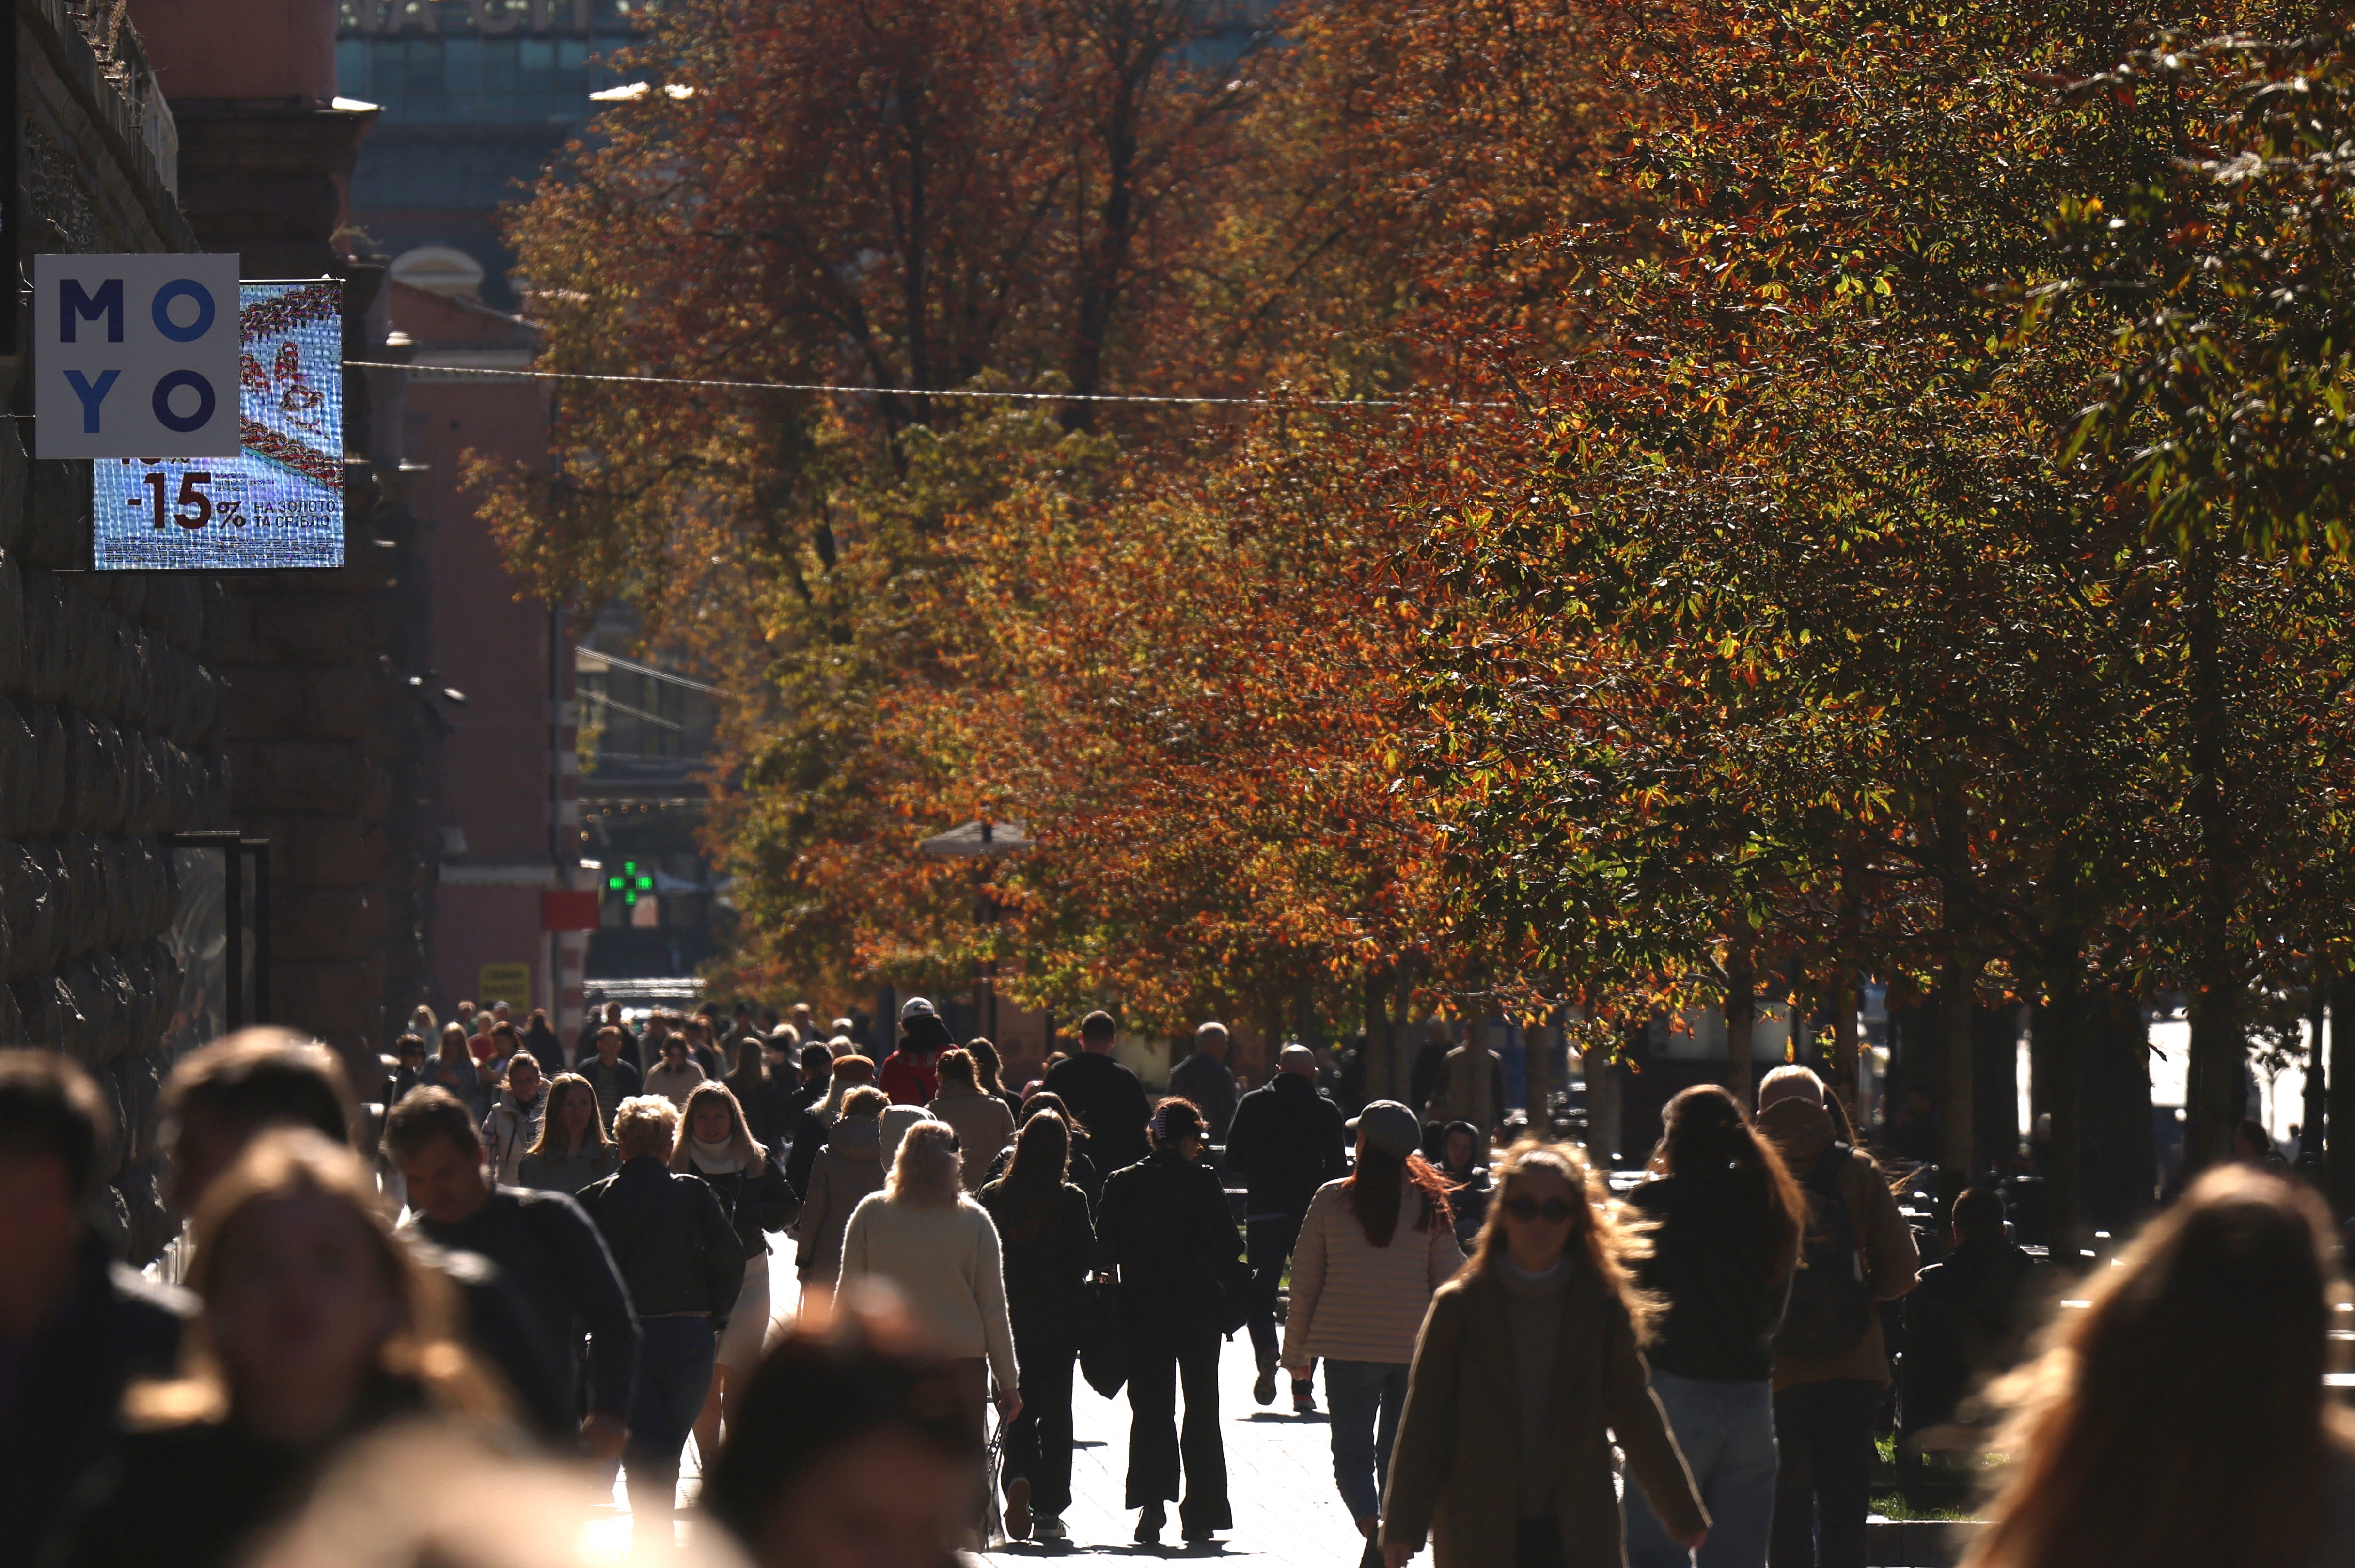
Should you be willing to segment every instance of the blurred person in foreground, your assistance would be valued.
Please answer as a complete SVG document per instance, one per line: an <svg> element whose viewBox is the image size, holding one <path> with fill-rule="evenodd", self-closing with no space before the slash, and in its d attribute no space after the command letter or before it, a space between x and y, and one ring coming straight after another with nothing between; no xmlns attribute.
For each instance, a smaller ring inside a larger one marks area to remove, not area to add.
<svg viewBox="0 0 2355 1568"><path fill-rule="evenodd" d="M1620 1506L1614 1486L1613 1444L1625 1452L1626 1475L1687 1549L1703 1547L1710 1521L1654 1394L1640 1349L1654 1308L1636 1288L1629 1266L1645 1247L1611 1217L1604 1183L1574 1147L1524 1142L1505 1156L1487 1224L1465 1269L1436 1293L1414 1353L1384 1502L1380 1541L1388 1568L1401 1568L1431 1538L1437 1568L1625 1568Z"/></svg>
<svg viewBox="0 0 2355 1568"><path fill-rule="evenodd" d="M418 1417L489 1424L505 1422L506 1403L455 1337L448 1285L393 1237L365 1168L351 1151L305 1129L277 1129L257 1137L208 1189L196 1217L189 1285L203 1305L184 1345L179 1380L133 1385L125 1397L133 1435L79 1488L41 1560L56 1568L211 1568L232 1562L258 1530L298 1505L317 1470L347 1443L396 1419Z"/></svg>
<svg viewBox="0 0 2355 1568"><path fill-rule="evenodd" d="M703 1514L738 1541L762 1568L953 1568L957 1543L974 1511L981 1452L970 1386L879 1294L852 1291L779 1341L752 1377L721 1452L705 1471L700 1503Z"/></svg>
<svg viewBox="0 0 2355 1568"><path fill-rule="evenodd" d="M709 1184L667 1164L677 1141L678 1111L663 1096L649 1093L624 1102L616 1117L615 1138L622 1163L616 1171L580 1193L579 1207L594 1221L622 1274L638 1322L640 1341L623 1461L634 1526L667 1523L672 1517L683 1448L712 1388L715 1351L740 1294L746 1264L742 1246Z"/></svg>
<svg viewBox="0 0 2355 1568"><path fill-rule="evenodd" d="M539 1337L570 1386L579 1385L583 1329L589 1338L586 1413L580 1424L581 1441L591 1455L604 1459L621 1451L640 1338L629 1297L605 1241L571 1197L557 1192L495 1186L485 1172L480 1135L463 1104L441 1090L421 1088L389 1111L383 1137L384 1150L407 1180L411 1212L402 1227L443 1248L479 1254L493 1262L527 1306Z"/></svg>
<svg viewBox="0 0 2355 1568"><path fill-rule="evenodd" d="M2015 1412L1996 1449L2014 1456L1963 1565L1974 1568L2340 1568L2355 1560L2355 1423L2323 1383L2332 1363L2333 1307L2347 1297L2337 1272L2329 1215L2313 1192L2264 1171L2239 1166L2211 1170L2091 1283L2089 1307L2057 1317L2041 1358L1998 1387L1997 1398Z"/></svg>
<svg viewBox="0 0 2355 1568"><path fill-rule="evenodd" d="M240 1031L181 1058L163 1088L159 1147L169 1174L165 1199L180 1215L193 1217L211 1187L259 1136L276 1127L305 1128L348 1148L360 1117L338 1058L325 1046L281 1028L259 1027ZM459 1293L464 1337L483 1362L503 1377L517 1408L542 1437L570 1446L580 1424L566 1359L535 1321L519 1283L505 1275L494 1261L474 1252L446 1250L411 1232L404 1235L416 1257Z"/></svg>
<svg viewBox="0 0 2355 1568"><path fill-rule="evenodd" d="M196 1310L195 1298L112 1262L83 1218L109 1164L112 1120L91 1077L60 1053L44 1051L0 1051L0 1565L16 1568L30 1563L74 1482L116 1441L123 1392L132 1378L165 1376L176 1363L185 1325Z"/></svg>

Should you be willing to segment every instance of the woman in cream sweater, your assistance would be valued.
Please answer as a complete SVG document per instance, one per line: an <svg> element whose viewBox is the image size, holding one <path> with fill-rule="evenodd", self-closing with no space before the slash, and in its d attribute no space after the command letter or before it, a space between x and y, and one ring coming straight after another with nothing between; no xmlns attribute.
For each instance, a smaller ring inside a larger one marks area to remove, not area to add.
<svg viewBox="0 0 2355 1568"><path fill-rule="evenodd" d="M1296 1381L1307 1378L1316 1359L1325 1359L1336 1481L1366 1543L1365 1559L1380 1568L1380 1552L1374 1543L1391 1452L1406 1392L1415 1341L1433 1292L1461 1268L1465 1257L1454 1233L1448 1185L1417 1151L1422 1129L1417 1116L1403 1104L1377 1100L1348 1125L1357 1137L1355 1172L1318 1189L1306 1212L1291 1266L1290 1294L1282 1361Z"/></svg>
<svg viewBox="0 0 2355 1568"><path fill-rule="evenodd" d="M1018 1371L997 1232L988 1213L963 1192L956 1136L949 1125L928 1119L910 1127L900 1141L886 1187L858 1202L845 1236L841 1263L842 1285L868 1277L888 1282L940 1353L953 1360L977 1435L986 1378L994 1374L1002 1421L1018 1413Z"/></svg>

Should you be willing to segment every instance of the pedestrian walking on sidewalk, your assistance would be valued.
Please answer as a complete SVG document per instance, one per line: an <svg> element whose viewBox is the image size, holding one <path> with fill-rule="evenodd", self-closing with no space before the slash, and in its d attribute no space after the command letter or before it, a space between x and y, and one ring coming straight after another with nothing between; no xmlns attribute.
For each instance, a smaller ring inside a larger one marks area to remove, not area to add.
<svg viewBox="0 0 2355 1568"><path fill-rule="evenodd" d="M1003 1103L980 1086L975 1061L966 1050L954 1049L941 1053L937 1062L938 1093L928 1108L929 1115L951 1126L956 1134L964 1187L968 1192L979 1190L995 1158L1013 1143L1017 1122Z"/></svg>
<svg viewBox="0 0 2355 1568"><path fill-rule="evenodd" d="M424 1064L420 1078L420 1085L442 1088L456 1097L477 1122L487 1114L489 1093L472 1051L470 1040L463 1025L453 1022L442 1029L438 1056Z"/></svg>
<svg viewBox="0 0 2355 1568"><path fill-rule="evenodd" d="M902 1007L900 1017L900 1040L896 1049L882 1062L876 1081L893 1104L922 1107L939 1093L937 1064L940 1054L954 1044L953 1037L929 999L913 996Z"/></svg>
<svg viewBox="0 0 2355 1568"><path fill-rule="evenodd" d="M649 1094L625 1101L615 1118L621 1167L581 1192L580 1202L606 1241L635 1307L643 1339L623 1456L626 1487L638 1539L668 1541L683 1449L711 1388L717 1343L728 1328L746 1271L742 1245L709 1186L698 1178L667 1168L679 1119L677 1110L663 1096Z"/></svg>
<svg viewBox="0 0 2355 1568"><path fill-rule="evenodd" d="M521 1162L539 1137L546 1111L549 1092L537 1060L529 1052L519 1051L508 1059L494 1101L483 1125L484 1139L492 1161L495 1180L506 1185L518 1185Z"/></svg>
<svg viewBox="0 0 2355 1568"><path fill-rule="evenodd" d="M863 1279L881 1279L898 1294L919 1328L949 1358L973 1424L970 1435L978 1445L989 1380L995 1378L1000 1422L1012 1423L1021 1413L1017 1351L1008 1307L999 1236L988 1212L963 1192L954 1132L942 1122L919 1121L903 1136L886 1187L858 1202L844 1239L841 1278L846 1291Z"/></svg>
<svg viewBox="0 0 2355 1568"><path fill-rule="evenodd" d="M1021 1380L1022 1413L1007 1429L1003 1460L1008 1534L1012 1539L1064 1540L1067 1533L1061 1518L1071 1503L1073 1367L1092 1310L1087 1284L1095 1253L1095 1230L1087 1196L1068 1179L1071 1133L1060 1114L1042 1109L1024 1124L1006 1174L982 1189L979 1200L997 1225L1003 1251L1007 1294Z"/></svg>
<svg viewBox="0 0 2355 1568"><path fill-rule="evenodd" d="M1197 1027L1191 1052L1172 1070L1169 1081L1170 1092L1200 1106L1213 1143L1225 1143L1238 1103L1237 1082L1227 1061L1231 1042L1230 1031L1221 1022L1207 1021Z"/></svg>
<svg viewBox="0 0 2355 1568"><path fill-rule="evenodd" d="M1103 1177L1146 1158L1152 1150L1145 1128L1153 1113L1152 1102L1135 1073L1112 1057L1118 1029L1111 1014L1097 1009L1083 1017L1080 1028L1082 1053L1051 1065L1041 1083L1043 1090L1055 1093L1087 1134L1091 1157Z"/></svg>
<svg viewBox="0 0 2355 1568"><path fill-rule="evenodd" d="M580 1430L590 1455L602 1459L620 1451L640 1339L628 1291L602 1237L573 1199L560 1193L495 1186L485 1178L479 1130L463 1104L442 1090L425 1087L414 1092L388 1114L382 1147L407 1182L411 1214L403 1226L441 1248L477 1253L492 1261L522 1300L567 1387L578 1387L583 1327L589 1339L587 1416Z"/></svg>
<svg viewBox="0 0 2355 1568"><path fill-rule="evenodd" d="M669 1157L671 1170L700 1177L714 1191L741 1246L745 1262L743 1280L716 1349L712 1386L694 1428L700 1455L716 1453L722 1417L761 1359L772 1317L768 1232L783 1231L794 1219L796 1206L779 1166L751 1133L741 1105L726 1084L708 1082L690 1093ZM757 1039L747 1038L746 1047L758 1051Z"/></svg>
<svg viewBox="0 0 2355 1568"><path fill-rule="evenodd" d="M643 1092L643 1079L639 1067L623 1053L630 1037L617 1025L610 1024L600 1029L595 1039L595 1052L579 1066L578 1073L592 1086L595 1101L600 1109L606 1132L610 1135L621 1103Z"/></svg>
<svg viewBox="0 0 2355 1568"><path fill-rule="evenodd" d="M538 1137L521 1159L515 1186L573 1194L613 1171L619 1157L608 1137L593 1088L584 1077L570 1072L558 1075L549 1086Z"/></svg>
<svg viewBox="0 0 2355 1568"><path fill-rule="evenodd" d="M1641 1248L1610 1217L1607 1190L1576 1148L1526 1142L1505 1157L1489 1220L1465 1270L1435 1295L1415 1355L1391 1463L1380 1538L1388 1568L1400 1568L1431 1538L1438 1568L1621 1568L1625 1561L1612 1455L1614 1442L1626 1455L1626 1474L1689 1548L1703 1545L1709 1520L1646 1379L1640 1344L1651 1306L1634 1289L1628 1262Z"/></svg>
<svg viewBox="0 0 2355 1568"><path fill-rule="evenodd" d="M1222 1336L1241 1323L1240 1299L1249 1292L1241 1241L1217 1172L1202 1165L1206 1131L1198 1109L1180 1097L1162 1100L1148 1123L1154 1153L1106 1179L1099 1225L1099 1266L1117 1275L1132 1422L1125 1490L1126 1506L1140 1510L1135 1541L1156 1544L1167 1521L1165 1503L1184 1495L1179 1512L1184 1540L1204 1541L1232 1525L1218 1410L1217 1366ZM1177 1423L1177 1387L1182 1382L1185 1404L1182 1437Z"/></svg>
<svg viewBox="0 0 2355 1568"><path fill-rule="evenodd" d="M1638 1283L1663 1308L1646 1351L1653 1387L1711 1519L1710 1534L1696 1563L1635 1488L1625 1497L1629 1568L1758 1568L1764 1561L1776 1494L1772 1345L1797 1264L1808 1211L1805 1199L1774 1149L1756 1133L1732 1095L1714 1084L1680 1091L1664 1108L1664 1133L1649 1164L1651 1177L1629 1199L1633 1213L1651 1222L1651 1253L1636 1265Z"/></svg>
<svg viewBox="0 0 2355 1568"><path fill-rule="evenodd" d="M704 1068L691 1057L691 1040L687 1033L669 1033L662 1039L660 1061L645 1074L644 1093L666 1098L680 1108L696 1087L708 1080Z"/></svg>
<svg viewBox="0 0 2355 1568"><path fill-rule="evenodd" d="M1455 1214L1455 1226L1459 1243L1468 1249L1474 1243L1486 1217L1491 1196L1490 1174L1487 1167L1490 1143L1471 1123L1459 1120L1447 1124L1442 1131L1440 1173L1451 1185L1451 1202Z"/></svg>
<svg viewBox="0 0 2355 1568"><path fill-rule="evenodd" d="M1337 1485L1365 1541L1365 1559L1379 1568L1378 1531L1382 1497L1417 1336L1434 1292L1461 1268L1465 1258L1454 1234L1447 1184L1416 1149L1421 1128L1413 1111L1398 1102L1377 1101L1348 1125L1358 1140L1354 1173L1320 1189L1309 1206L1294 1254L1282 1362L1301 1376L1317 1357L1326 1360L1332 1456Z"/></svg>
<svg viewBox="0 0 2355 1568"><path fill-rule="evenodd" d="M134 1385L125 1397L136 1431L78 1488L40 1560L58 1568L217 1568L245 1560L257 1533L300 1506L319 1472L357 1439L395 1421L503 1422L507 1402L457 1339L449 1287L391 1234L368 1169L350 1150L306 1129L275 1128L255 1138L213 1184L197 1217L188 1284L201 1302L202 1339L187 1347L177 1380Z"/></svg>
<svg viewBox="0 0 2355 1568"><path fill-rule="evenodd" d="M2105 1568L2315 1568L2355 1563L2355 1433L2324 1379L2333 1366L2334 1301L2344 1299L2329 1213L2310 1189L2254 1167L2214 1168L2156 1221L2116 1263L2088 1279L2089 1306L2061 1316L2041 1359L1997 1387L2015 1415L1995 1446L2013 1460L1987 1512L1989 1520L1964 1558L1965 1568L2032 1568L2099 1563Z"/></svg>
<svg viewBox="0 0 2355 1568"><path fill-rule="evenodd" d="M807 1317L831 1301L839 1272L843 1242L853 1212L868 1195L881 1189L889 1173L880 1159L880 1115L888 1102L879 1089L863 1083L847 1093L823 1145L814 1150L809 1177L794 1230L803 1315Z"/></svg>
<svg viewBox="0 0 2355 1568"><path fill-rule="evenodd" d="M1281 1281L1311 1200L1322 1186L1348 1173L1346 1136L1340 1108L1316 1088L1316 1058L1307 1048L1293 1043L1280 1051L1277 1073L1269 1083L1241 1097L1230 1129L1224 1164L1247 1182L1246 1220L1248 1259L1253 1280L1248 1328L1257 1366L1254 1398L1263 1406L1275 1400L1279 1350L1275 1315ZM1314 1413L1313 1362L1296 1371L1292 1387L1295 1413Z"/></svg>
<svg viewBox="0 0 2355 1568"><path fill-rule="evenodd" d="M1900 1298L1916 1287L1920 1259L1911 1231L1873 1157L1841 1136L1846 1119L1812 1070L1793 1063L1772 1070L1760 1083L1758 1127L1800 1185L1811 1209L1803 1257L1774 1345L1773 1373L1778 1471L1769 1559L1774 1568L1863 1568L1877 1420L1891 1375L1877 1303Z"/></svg>

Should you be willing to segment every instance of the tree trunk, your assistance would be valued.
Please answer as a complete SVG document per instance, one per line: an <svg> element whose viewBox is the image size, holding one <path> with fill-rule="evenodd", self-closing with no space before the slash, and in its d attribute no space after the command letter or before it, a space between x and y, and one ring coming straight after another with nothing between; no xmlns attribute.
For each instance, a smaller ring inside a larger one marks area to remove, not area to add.
<svg viewBox="0 0 2355 1568"><path fill-rule="evenodd" d="M1753 1066L1755 976L1751 952L1745 943L1737 942L1727 956L1727 983L1723 1004L1727 1046L1727 1089L1745 1110L1754 1105Z"/></svg>
<svg viewBox="0 0 2355 1568"><path fill-rule="evenodd" d="M1531 1135L1550 1142L1551 1135L1547 1099L1550 1085L1550 1025L1542 1019L1520 1024L1523 1046L1526 1110Z"/></svg>
<svg viewBox="0 0 2355 1568"><path fill-rule="evenodd" d="M1861 899L1854 869L1844 866L1840 912L1841 959L1830 976L1825 1005L1831 1015L1833 1032L1833 1069L1836 1088L1859 1136L1863 1136L1872 1112L1862 1091L1859 1058L1860 971L1857 954L1860 944Z"/></svg>
<svg viewBox="0 0 2355 1568"><path fill-rule="evenodd" d="M2318 954L2309 987L2309 1015L2299 1157L2302 1163L2318 1168L2325 1155L2328 1120L2328 1086L2332 1079L2325 1058L2328 990L2327 964Z"/></svg>
<svg viewBox="0 0 2355 1568"><path fill-rule="evenodd" d="M2045 1173L2051 1224L2051 1245L2052 1260L2073 1268L2077 1264L2084 1233L2082 1178L2083 1031L2084 1023L2078 931L2070 926L2047 933L2044 955L2046 999L2033 1017L2035 1072L2052 1074L2043 1098L2052 1122Z"/></svg>
<svg viewBox="0 0 2355 1568"><path fill-rule="evenodd" d="M1974 1180L1974 1105L1977 1072L1975 997L1979 964L1957 951L1951 953L1942 967L1938 986L1938 1024L1942 1037L1942 1080L1939 1106L1941 1194L1958 1194Z"/></svg>
<svg viewBox="0 0 2355 1568"><path fill-rule="evenodd" d="M2238 977L2232 962L2231 928L2236 907L2233 847L2225 775L2230 753L2230 718L2224 688L2214 545L2204 538L2195 541L2186 559L2187 622L2190 697L2189 753L2193 780L2189 807L2198 831L2200 864L2194 900L2198 915L2193 959L2185 1165L2189 1175L2229 1157L2233 1129L2245 1109L2239 1084L2247 1052L2238 1003Z"/></svg>
<svg viewBox="0 0 2355 1568"><path fill-rule="evenodd" d="M2328 1082L2327 1138L2329 1180L2328 1189L2341 1218L2355 1214L2355 1040L2341 1016L2347 1009L2348 991L2337 986L2335 975L2326 971L2324 979L2328 1016Z"/></svg>

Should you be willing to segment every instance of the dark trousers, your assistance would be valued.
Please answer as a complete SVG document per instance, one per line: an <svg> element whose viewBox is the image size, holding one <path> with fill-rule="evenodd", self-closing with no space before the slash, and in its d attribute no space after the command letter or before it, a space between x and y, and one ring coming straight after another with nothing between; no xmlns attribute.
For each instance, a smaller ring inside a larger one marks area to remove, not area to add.
<svg viewBox="0 0 2355 1568"><path fill-rule="evenodd" d="M1566 1559L1559 1518L1552 1516L1523 1517L1517 1521L1514 1568L1564 1568Z"/></svg>
<svg viewBox="0 0 2355 1568"><path fill-rule="evenodd" d="M1247 1326L1257 1365L1268 1368L1279 1359L1280 1348L1275 1312L1282 1277L1305 1217L1304 1210L1249 1215L1246 1223L1246 1261L1253 1275L1253 1295Z"/></svg>
<svg viewBox="0 0 2355 1568"><path fill-rule="evenodd" d="M1223 1447L1219 1427L1217 1368L1221 1339L1208 1328L1171 1335L1141 1335L1129 1341L1128 1390L1132 1421L1125 1505L1133 1509L1179 1498L1181 1460L1186 1490L1179 1519L1184 1529L1231 1529ZM1185 1404L1182 1438L1176 1421L1176 1390L1182 1381Z"/></svg>
<svg viewBox="0 0 2355 1568"><path fill-rule="evenodd" d="M1776 1391L1774 1396L1774 1430L1780 1458L1768 1554L1770 1568L1863 1568L1871 1474L1875 1455L1874 1428L1883 1392L1876 1382L1861 1379L1839 1379L1796 1385Z"/></svg>
<svg viewBox="0 0 2355 1568"><path fill-rule="evenodd" d="M1060 1517L1071 1503L1073 1371L1078 1349L1067 1332L1033 1329L1016 1318L1016 1344L1023 1409L1006 1432L1001 1472L1007 1481L1018 1477L1029 1480L1033 1512Z"/></svg>
<svg viewBox="0 0 2355 1568"><path fill-rule="evenodd" d="M718 1338L709 1317L655 1317L640 1320L641 1339L623 1463L633 1514L643 1520L668 1520L672 1516L683 1448L710 1389Z"/></svg>

